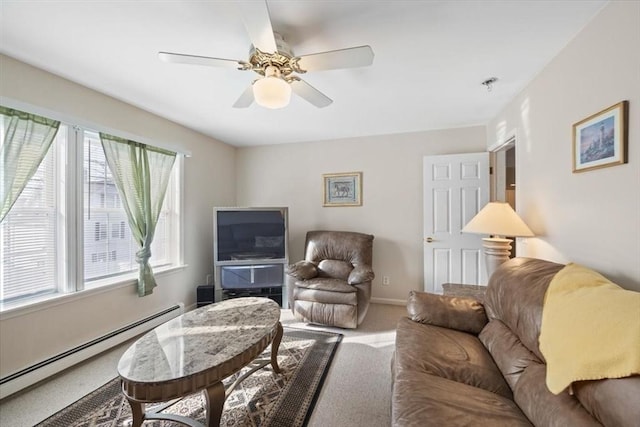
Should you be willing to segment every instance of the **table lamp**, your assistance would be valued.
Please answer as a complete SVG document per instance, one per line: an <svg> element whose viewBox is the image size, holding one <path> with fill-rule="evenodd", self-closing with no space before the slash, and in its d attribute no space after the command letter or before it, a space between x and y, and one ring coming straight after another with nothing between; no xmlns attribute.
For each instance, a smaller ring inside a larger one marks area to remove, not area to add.
<svg viewBox="0 0 640 427"><path fill-rule="evenodd" d="M535 235L507 202L490 202L481 209L463 228L462 232L491 235L482 239L488 276L490 278L497 267L508 259L511 251L511 245L512 239L505 238L505 236L516 237L531 237Z"/></svg>

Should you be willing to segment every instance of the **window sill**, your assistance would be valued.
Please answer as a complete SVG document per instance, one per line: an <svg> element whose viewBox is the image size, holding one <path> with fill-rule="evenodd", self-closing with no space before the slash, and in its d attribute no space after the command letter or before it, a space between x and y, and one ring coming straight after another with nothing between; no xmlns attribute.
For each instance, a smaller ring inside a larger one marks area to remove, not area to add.
<svg viewBox="0 0 640 427"><path fill-rule="evenodd" d="M117 289L136 285L138 274L136 272L115 278L106 279L94 282L81 291L69 293L57 293L34 298L28 300L6 304L0 304L0 320L3 320L28 314L34 312L48 309L58 305L65 304L91 296ZM154 276L160 277L186 269L189 266L185 264L154 269Z"/></svg>

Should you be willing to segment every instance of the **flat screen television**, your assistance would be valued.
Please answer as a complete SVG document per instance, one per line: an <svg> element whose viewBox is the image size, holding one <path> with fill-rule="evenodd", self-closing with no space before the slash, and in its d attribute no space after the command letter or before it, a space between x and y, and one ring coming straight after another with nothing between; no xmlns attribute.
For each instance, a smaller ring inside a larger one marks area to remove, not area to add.
<svg viewBox="0 0 640 427"><path fill-rule="evenodd" d="M257 261L267 263L286 263L288 256L288 207L255 207L249 208L227 207L215 207L214 212L214 260L217 265L228 265L254 263Z"/></svg>

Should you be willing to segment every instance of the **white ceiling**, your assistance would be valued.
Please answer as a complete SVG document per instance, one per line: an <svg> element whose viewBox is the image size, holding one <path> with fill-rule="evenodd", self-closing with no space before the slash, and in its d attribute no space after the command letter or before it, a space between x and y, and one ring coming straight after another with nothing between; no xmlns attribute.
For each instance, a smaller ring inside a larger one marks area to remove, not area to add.
<svg viewBox="0 0 640 427"><path fill-rule="evenodd" d="M486 124L572 39L603 6L607 0L413 1L384 1L330 0L322 1L268 0L274 30L282 34L297 55L369 44L376 55L372 67L324 71L305 74L302 78L335 101L321 110L294 95L288 108L270 111L254 104L245 110L231 106L255 77L254 72L160 62L157 55L158 50L224 58L247 60L250 43L234 1L110 1L0 0L0 52L104 93L232 145L248 146L409 132ZM500 79L489 93L480 82L494 75Z"/></svg>

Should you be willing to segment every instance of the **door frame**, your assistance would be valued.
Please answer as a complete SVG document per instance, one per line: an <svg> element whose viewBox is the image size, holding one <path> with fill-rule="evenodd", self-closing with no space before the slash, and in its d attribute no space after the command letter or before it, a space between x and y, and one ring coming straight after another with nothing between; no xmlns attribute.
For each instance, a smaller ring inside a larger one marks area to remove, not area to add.
<svg viewBox="0 0 640 427"><path fill-rule="evenodd" d="M515 154L516 172L516 184L519 180L518 172L519 168L517 142L517 133L515 129L505 135L504 139L495 143L488 148L490 155L490 165L492 172L490 175L490 201L506 201L506 195L504 185L500 186L499 184L504 182L506 173L506 161L505 159L506 151L512 148L516 148ZM516 185L516 201L518 197L518 188Z"/></svg>
<svg viewBox="0 0 640 427"><path fill-rule="evenodd" d="M520 177L520 150L518 147L518 140L517 129L514 129L509 132L504 134L504 138L489 147L490 157L490 163L492 170L490 177L490 200L506 202L506 194L504 185L500 186L500 182L504 183L506 179L502 181L500 179L505 177L506 173L506 151L515 147L515 180L516 184L515 193L515 206L514 210L520 215L517 201L520 199L520 195L521 187L517 184L521 182ZM513 243L512 255L518 256L519 251L519 245L527 241L516 237Z"/></svg>

